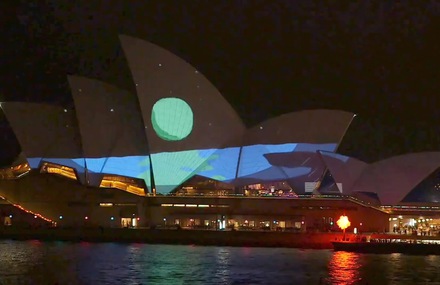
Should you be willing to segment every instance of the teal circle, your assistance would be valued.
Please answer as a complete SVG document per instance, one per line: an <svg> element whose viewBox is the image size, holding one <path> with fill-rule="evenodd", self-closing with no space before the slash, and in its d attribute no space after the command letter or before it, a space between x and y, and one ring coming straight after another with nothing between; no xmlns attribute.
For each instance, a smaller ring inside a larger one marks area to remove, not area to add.
<svg viewBox="0 0 440 285"><path fill-rule="evenodd" d="M193 128L193 123L194 121L192 109L185 101L179 98L171 97L163 98L159 100L153 105L151 117L152 126L157 135L162 139L168 141L177 141L182 140L190 134Z"/></svg>

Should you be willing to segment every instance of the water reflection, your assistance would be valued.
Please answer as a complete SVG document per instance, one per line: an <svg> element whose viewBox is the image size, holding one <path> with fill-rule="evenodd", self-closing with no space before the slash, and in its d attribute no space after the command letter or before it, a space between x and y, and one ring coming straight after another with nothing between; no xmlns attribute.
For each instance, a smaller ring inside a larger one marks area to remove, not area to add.
<svg viewBox="0 0 440 285"><path fill-rule="evenodd" d="M226 247L221 247L216 249L216 261L215 272L213 276L215 279L219 280L219 283L224 284L229 284L230 280L230 271L229 273L230 265L230 248ZM245 253L249 250L245 248L244 251Z"/></svg>
<svg viewBox="0 0 440 285"><path fill-rule="evenodd" d="M339 252L334 252L328 266L329 276L328 280L332 284L358 284L362 280L359 270L361 266L360 259L360 254L341 251L337 251Z"/></svg>
<svg viewBox="0 0 440 285"><path fill-rule="evenodd" d="M50 243L7 241L0 241L0 284L161 284L216 284L360 284L400 284L440 284L440 256L408 256L399 254L385 255L371 255L341 252L334 252L330 250L302 250L279 248L250 248L185 246L105 243L100 244L88 243L68 243L58 242Z"/></svg>

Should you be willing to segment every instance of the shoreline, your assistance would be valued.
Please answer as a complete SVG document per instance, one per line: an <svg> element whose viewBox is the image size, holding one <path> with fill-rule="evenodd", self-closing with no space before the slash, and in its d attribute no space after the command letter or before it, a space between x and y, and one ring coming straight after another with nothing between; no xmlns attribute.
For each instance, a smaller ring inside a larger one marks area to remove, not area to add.
<svg viewBox="0 0 440 285"><path fill-rule="evenodd" d="M342 233L306 233L272 232L236 231L183 230L153 229L117 229L113 228L97 229L80 228L70 229L63 229L59 228L49 229L24 229L4 228L0 230L0 240L20 240L59 241L82 242L98 242L133 243L187 245L215 246L254 247L272 247L308 249L333 249L332 241L342 239ZM353 238L356 236L348 234L346 238Z"/></svg>

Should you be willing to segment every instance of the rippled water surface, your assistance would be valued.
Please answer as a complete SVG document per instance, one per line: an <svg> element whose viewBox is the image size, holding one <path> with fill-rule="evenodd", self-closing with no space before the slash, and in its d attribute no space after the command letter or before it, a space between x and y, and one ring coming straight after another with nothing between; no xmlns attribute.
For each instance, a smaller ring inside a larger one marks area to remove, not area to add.
<svg viewBox="0 0 440 285"><path fill-rule="evenodd" d="M76 243L56 242L46 243L35 241L0 241L0 284L297 284L440 284L440 256L408 256L399 254L387 255L369 255L321 250L310 250L259 248L210 247L161 245L103 243L99 244L89 243Z"/></svg>

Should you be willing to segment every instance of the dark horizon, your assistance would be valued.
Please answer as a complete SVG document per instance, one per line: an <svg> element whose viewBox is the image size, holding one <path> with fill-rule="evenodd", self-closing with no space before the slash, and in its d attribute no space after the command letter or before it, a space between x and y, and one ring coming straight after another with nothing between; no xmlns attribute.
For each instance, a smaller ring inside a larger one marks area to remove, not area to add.
<svg viewBox="0 0 440 285"><path fill-rule="evenodd" d="M118 39L118 34L127 34L147 40L169 50L200 70L219 90L248 126L284 113L306 109L341 109L358 114L340 145L339 152L369 162L409 152L439 150L439 137L440 101L437 94L440 86L439 55L440 46L436 38L440 31L440 4L432 0L416 6L400 4L373 4L369 1L353 4L302 4L289 1L220 1L216 6L204 1L192 1L182 4L171 1L107 1L105 6L94 0L76 2L53 0L44 4L14 3L4 9L2 35L0 85L1 101L48 102L72 107L72 99L67 82L67 74L75 74L99 79L135 93L128 66ZM7 164L18 152L19 148L3 118L1 142L0 162Z"/></svg>

